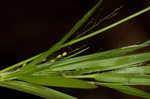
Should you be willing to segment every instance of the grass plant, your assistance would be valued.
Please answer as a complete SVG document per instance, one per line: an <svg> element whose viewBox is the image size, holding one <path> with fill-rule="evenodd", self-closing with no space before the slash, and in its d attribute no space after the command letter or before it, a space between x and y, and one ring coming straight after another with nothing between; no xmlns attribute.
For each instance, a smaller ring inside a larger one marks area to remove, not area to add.
<svg viewBox="0 0 150 99"><path fill-rule="evenodd" d="M0 71L0 86L13 89L35 95L48 99L76 99L78 98L62 93L50 88L52 86L57 87L72 88L91 89L96 88L99 86L103 86L111 88L123 93L136 96L145 98L146 99L150 99L150 94L139 89L131 87L137 85L143 85L150 86L150 64L142 64L150 60L150 52L147 52L135 54L129 54L127 53L132 52L138 49L146 47L150 45L150 41L147 41L141 44L134 45L110 50L102 52L99 52L81 56L77 55L83 52L88 49L79 50L75 54L67 56L57 60L53 59L46 61L45 60L54 53L64 48L80 42L87 39L104 32L105 31L109 30L114 27L146 12L150 10L150 7L148 7L131 15L120 20L110 25L103 28L87 34L83 35L71 40L68 40L71 36L87 23L87 22L101 4L103 0L99 0L96 5L87 12L73 27L63 38L46 51L39 54L16 64L8 67ZM86 80L88 78L93 79L93 81ZM65 52L63 55L65 56Z"/></svg>

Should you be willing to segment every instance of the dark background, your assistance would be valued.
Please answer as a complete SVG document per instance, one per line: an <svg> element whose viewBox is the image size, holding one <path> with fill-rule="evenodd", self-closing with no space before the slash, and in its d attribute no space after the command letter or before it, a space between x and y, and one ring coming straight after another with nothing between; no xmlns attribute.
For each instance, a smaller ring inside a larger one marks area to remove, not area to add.
<svg viewBox="0 0 150 99"><path fill-rule="evenodd" d="M84 13L95 4L97 0L60 0L38 1L28 1L24 0L16 1L10 1L4 0L6 1L0 2L0 67L1 69L37 54L48 49L48 48L62 37L73 25L77 20L81 18ZM104 50L140 43L149 39L150 37L149 33L150 31L149 27L150 23L150 14L146 13L146 14L139 16L134 19L120 25L106 32L87 41L91 47L90 51L92 52L97 51L101 49ZM101 26L96 28L100 28L118 20L135 12L150 5L150 1L148 0L104 0L103 4L98 10L96 14L100 14L102 17L113 11L113 9L117 8L121 5L125 5L120 11L118 15L110 20L103 22ZM106 88L101 87L94 90L81 90L59 89L62 91L67 92L72 95L80 97L80 99L122 99L139 99L141 98L127 96L119 93L113 90ZM0 88L1 93L1 97L8 98L10 97L15 99L26 98L30 98L41 99L41 98L31 95L9 89L4 88ZM144 86L143 89L148 90Z"/></svg>

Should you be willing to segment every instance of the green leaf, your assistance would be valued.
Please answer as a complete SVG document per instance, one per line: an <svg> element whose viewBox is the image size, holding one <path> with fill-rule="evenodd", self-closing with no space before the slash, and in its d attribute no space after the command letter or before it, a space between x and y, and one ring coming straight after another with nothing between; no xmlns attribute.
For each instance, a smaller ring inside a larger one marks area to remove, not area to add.
<svg viewBox="0 0 150 99"><path fill-rule="evenodd" d="M66 64L75 62L88 60L93 59L100 58L98 59L103 59L108 58L115 57L119 56L124 55L135 50L146 47L150 45L150 41L147 41L141 44L135 45L133 45L129 46L115 49L102 52L94 53L95 54L86 55L74 58L71 59L67 61L64 61L62 62Z"/></svg>
<svg viewBox="0 0 150 99"><path fill-rule="evenodd" d="M137 67L125 68L113 71L112 72L112 73L116 73L120 74L121 73L126 74L124 73L128 74L132 73L130 74L150 74L150 66L139 66L141 67Z"/></svg>
<svg viewBox="0 0 150 99"><path fill-rule="evenodd" d="M39 96L46 99L78 99L76 98L63 93L57 91L46 87L41 86L34 84L29 83L20 81L7 81L3 82L0 82L0 86L13 89L24 92L35 95Z"/></svg>
<svg viewBox="0 0 150 99"><path fill-rule="evenodd" d="M150 75L136 74L121 74L113 73L105 72L107 73L94 74L93 77L91 76L93 78L94 78L99 81L109 82L124 83L138 85L150 85Z"/></svg>
<svg viewBox="0 0 150 99"><path fill-rule="evenodd" d="M147 41L141 44L128 46L126 47L119 48L115 49L102 52L100 52L88 55L81 56L65 60L57 62L55 66L59 66L69 64L76 63L84 61L91 60L100 59L98 60L103 59L105 59L115 57L124 55L135 50L146 47L150 45L150 40L148 41ZM49 65L50 67L51 63L45 63L47 64L42 64L41 67L45 65Z"/></svg>
<svg viewBox="0 0 150 99"><path fill-rule="evenodd" d="M28 82L37 84L42 85L49 86L62 87L77 88L83 88L87 89L92 88L96 88L96 87L95 85L88 82L76 79L65 78L61 77L53 76L54 77L46 76L21 76L17 79L26 81Z"/></svg>
<svg viewBox="0 0 150 99"><path fill-rule="evenodd" d="M98 71L111 70L125 67L129 67L133 65L134 64L141 63L147 61L149 61L150 59L150 52L146 52L148 53L143 53L131 55L124 56L112 58L100 60L96 59L98 60L85 61L77 63L57 66L57 63L56 66L53 67L53 65L50 69L53 71L61 71L68 70L83 69L96 69Z"/></svg>
<svg viewBox="0 0 150 99"><path fill-rule="evenodd" d="M109 84L105 83L105 84L98 83L97 85L101 85L102 86L111 88L123 93L130 95L136 96L148 99L150 99L150 94L139 89L134 88L127 86L114 85L112 84L113 85Z"/></svg>

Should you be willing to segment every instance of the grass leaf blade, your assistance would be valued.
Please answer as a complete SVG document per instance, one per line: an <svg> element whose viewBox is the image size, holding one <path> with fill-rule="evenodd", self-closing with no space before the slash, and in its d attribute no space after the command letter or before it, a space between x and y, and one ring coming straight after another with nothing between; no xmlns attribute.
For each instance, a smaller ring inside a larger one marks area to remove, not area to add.
<svg viewBox="0 0 150 99"><path fill-rule="evenodd" d="M143 91L142 90L131 87L127 86L114 85L110 85L106 83L107 84L103 84L99 83L96 85L101 85L102 86L111 88L123 93L130 95L136 96L148 99L150 98L150 94Z"/></svg>
<svg viewBox="0 0 150 99"><path fill-rule="evenodd" d="M78 99L76 98L63 93L57 91L49 88L33 84L25 82L19 81L6 81L4 82L0 82L0 86L13 89L24 92L35 95L42 97L46 99Z"/></svg>
<svg viewBox="0 0 150 99"><path fill-rule="evenodd" d="M136 67L126 68L120 69L113 71L112 72L112 73L116 73L121 74L121 73L126 74L131 74L129 73L134 74L150 74L150 66L139 66L141 67Z"/></svg>
<svg viewBox="0 0 150 99"><path fill-rule="evenodd" d="M150 59L150 52L146 52L148 53L143 53L131 55L124 56L107 59L101 60L96 59L98 60L85 61L77 63L57 66L57 63L55 68L55 65L53 69L53 66L51 69L54 71L72 70L79 69L97 69L98 71L111 70L121 68L129 67L133 65L134 64L141 63L147 61L149 61Z"/></svg>
<svg viewBox="0 0 150 99"><path fill-rule="evenodd" d="M37 84L42 85L49 86L62 87L77 88L83 88L87 89L91 88L95 88L97 87L93 84L89 83L88 82L76 79L65 78L59 77L42 76L22 76L17 79L22 80L23 80L28 82Z"/></svg>
<svg viewBox="0 0 150 99"><path fill-rule="evenodd" d="M150 85L150 76L149 75L145 75L139 74L140 75L134 74L121 74L113 73L105 72L107 73L95 74L93 75L93 79L94 78L99 81L109 82L120 83L124 83L138 85Z"/></svg>

